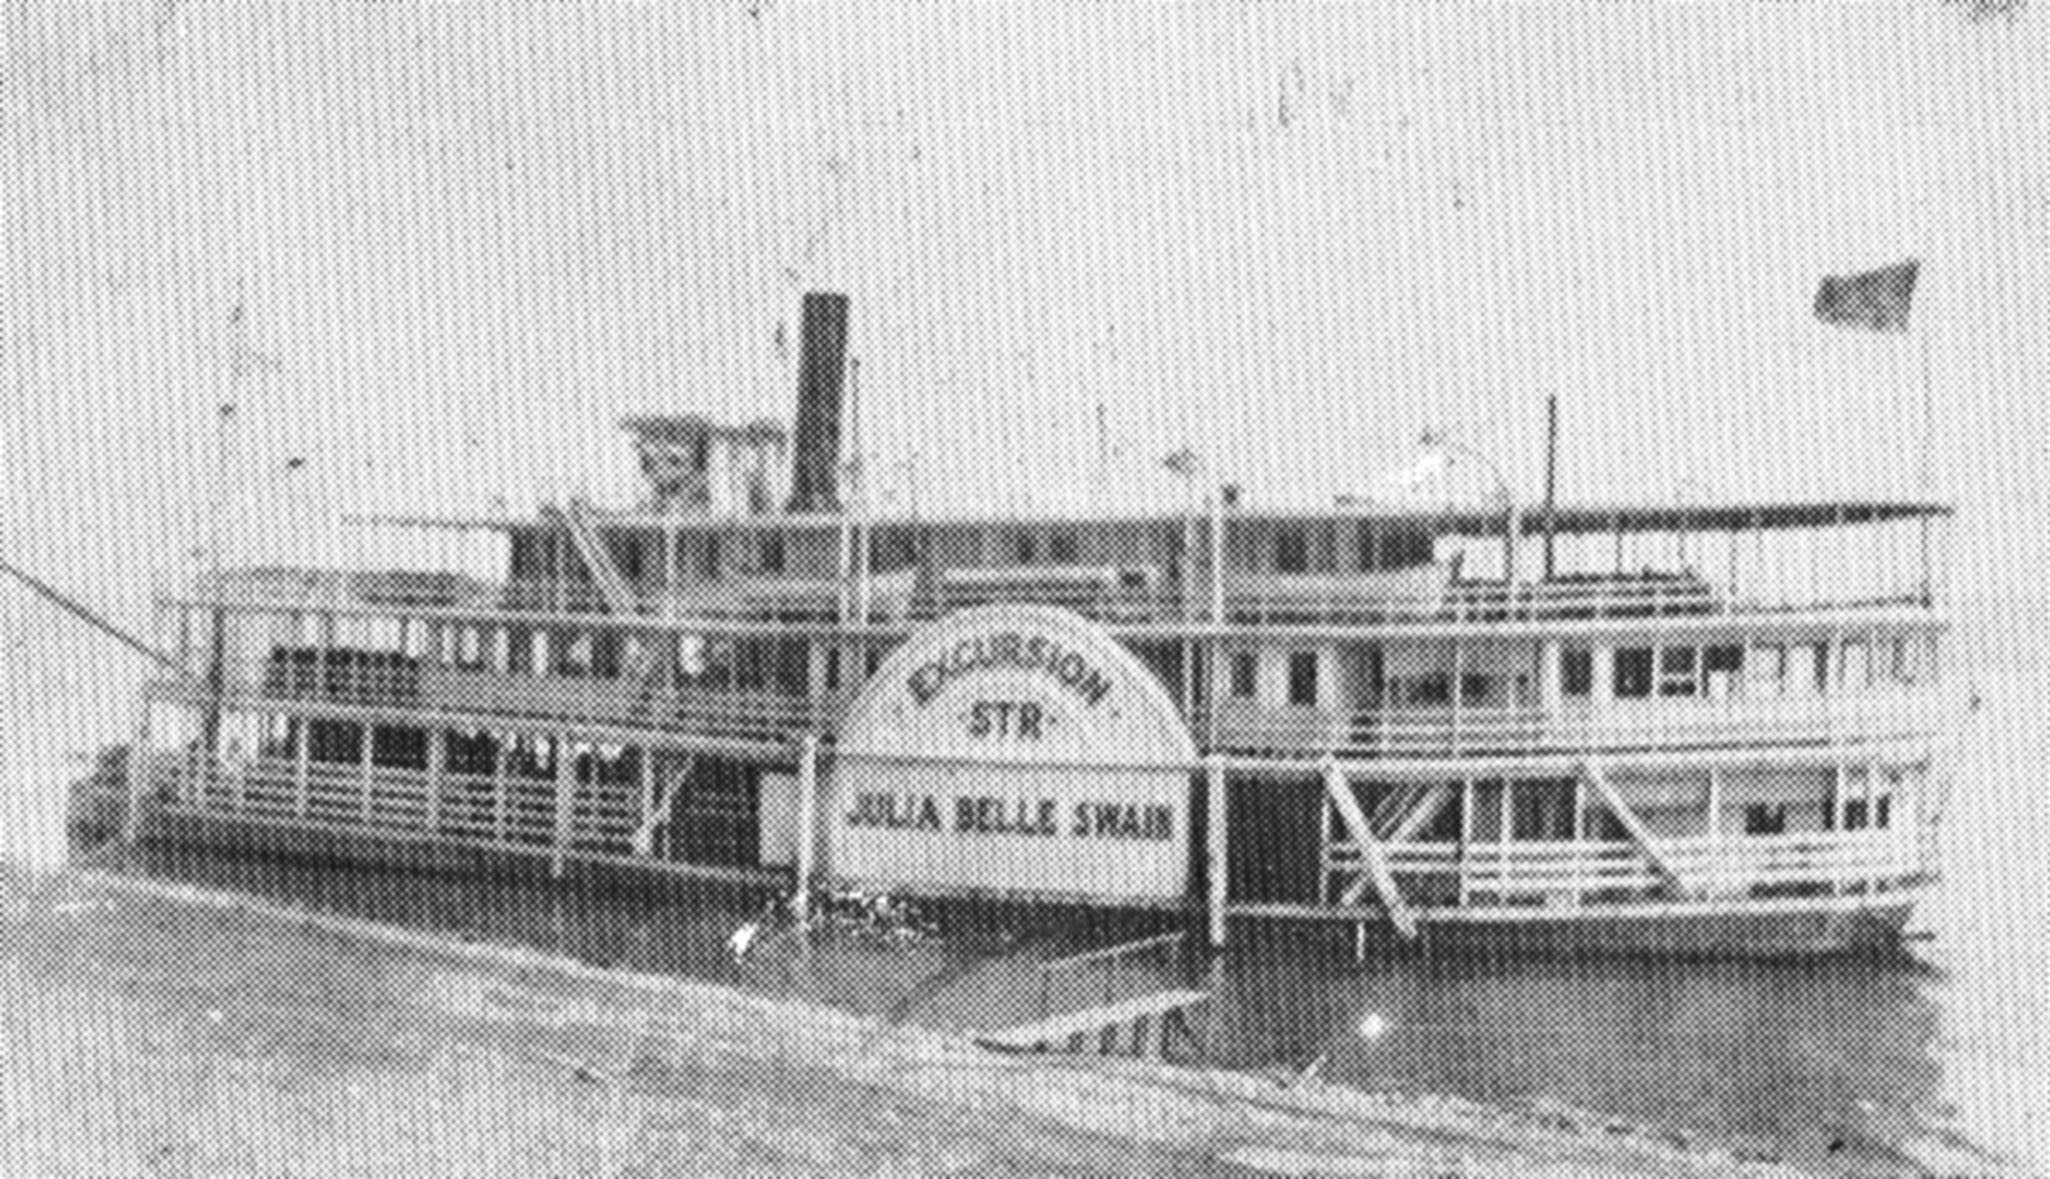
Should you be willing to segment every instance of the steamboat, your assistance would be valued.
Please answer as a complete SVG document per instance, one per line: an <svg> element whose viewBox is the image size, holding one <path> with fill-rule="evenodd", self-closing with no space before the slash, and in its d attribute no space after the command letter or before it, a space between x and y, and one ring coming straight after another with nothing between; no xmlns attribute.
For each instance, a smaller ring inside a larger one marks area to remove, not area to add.
<svg viewBox="0 0 2050 1179"><path fill-rule="evenodd" d="M1178 456L1188 502L1159 512L990 516L875 512L853 486L846 298L805 295L795 429L667 414L626 421L647 484L641 505L608 511L576 498L527 518L386 517L378 526L484 533L503 559L496 573L220 568L157 600L152 627L165 666L146 687L129 774L131 835L176 844L223 842L300 854L369 856L443 870L739 880L780 888L867 887L905 895L1188 913L1221 946L1247 921L1330 923L1391 941L1686 953L1814 953L1890 944L1939 870L1946 625L1932 576L1949 509L1907 501L1638 504L1515 503L1507 488L1475 505L1342 501L1305 511L1209 482L1194 456Z"/></svg>

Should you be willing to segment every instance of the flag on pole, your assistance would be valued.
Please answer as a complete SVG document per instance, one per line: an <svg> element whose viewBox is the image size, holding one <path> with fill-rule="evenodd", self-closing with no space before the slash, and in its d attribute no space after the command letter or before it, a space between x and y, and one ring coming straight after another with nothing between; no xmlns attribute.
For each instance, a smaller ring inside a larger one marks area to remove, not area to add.
<svg viewBox="0 0 2050 1179"><path fill-rule="evenodd" d="M1902 333L1907 331L1910 308L1919 270L1919 259L1910 259L1890 266L1851 275L1824 277L1814 303L1815 316L1824 323L1877 332Z"/></svg>

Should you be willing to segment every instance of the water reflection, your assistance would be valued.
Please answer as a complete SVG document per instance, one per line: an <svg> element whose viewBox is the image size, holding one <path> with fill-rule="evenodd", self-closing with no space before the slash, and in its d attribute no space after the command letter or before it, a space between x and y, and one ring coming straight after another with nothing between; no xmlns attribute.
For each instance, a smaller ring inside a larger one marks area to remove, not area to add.
<svg viewBox="0 0 2050 1179"><path fill-rule="evenodd" d="M1909 961L1753 962L1675 962L1404 957L1359 963L1309 952L1234 955L1220 975L1223 1022L1215 1045L1226 1062L1243 1068L1318 1062L1325 1078L1376 1090L1455 1093L1495 1102L1556 1102L1745 1144L1776 1154L1882 1152L1907 1141L1942 1136L1954 1113L1941 1103L1940 1009L1929 992L1935 972ZM1378 1018L1379 1038L1362 1037L1361 1024Z"/></svg>

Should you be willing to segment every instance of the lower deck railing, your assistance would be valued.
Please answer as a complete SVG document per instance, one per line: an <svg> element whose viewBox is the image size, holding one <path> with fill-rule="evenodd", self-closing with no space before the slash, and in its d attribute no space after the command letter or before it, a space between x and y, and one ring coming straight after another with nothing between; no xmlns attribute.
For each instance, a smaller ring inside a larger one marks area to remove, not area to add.
<svg viewBox="0 0 2050 1179"><path fill-rule="evenodd" d="M1489 843L1407 842L1384 844L1380 849L1407 903L1420 910L1498 906L1572 908L1649 901L1730 899L1812 891L1845 892L1867 887L1884 889L1920 880L1931 867L1925 842L1912 827L1904 826L1849 831L1677 838L1659 841L1657 864L1636 844L1626 841L1493 842ZM1358 844L1336 839L1324 847L1324 902L1365 869Z"/></svg>
<svg viewBox="0 0 2050 1179"><path fill-rule="evenodd" d="M149 765L149 788L155 798L210 812L381 832L425 834L457 842L494 846L551 848L558 842L555 781L518 775L494 777L445 773L436 778L420 770L310 763L303 766L274 759L206 762L188 754L158 754ZM567 814L566 849L615 856L631 855L638 822L638 787L630 784L578 782Z"/></svg>
<svg viewBox="0 0 2050 1179"><path fill-rule="evenodd" d="M1754 897L1882 892L1928 879L1935 867L1932 826L1902 820L1886 828L1765 835L1729 833L1658 840L1655 857L1635 842L1616 840L1469 842L1414 840L1379 843L1377 849L1406 906L1420 913L1501 910L1602 910L1654 903L1735 901ZM153 799L192 811L339 831L421 837L470 846L645 862L722 874L774 874L781 870L734 864L687 864L654 856L634 836L643 819L637 784L577 779L560 814L557 793L566 782L510 772L492 776L267 758L210 761L187 752L154 754L146 764L144 789ZM1319 871L1313 894L1226 897L1228 908L1342 915L1388 907L1365 886L1366 859L1356 841L1328 838L1301 851L1316 858Z"/></svg>

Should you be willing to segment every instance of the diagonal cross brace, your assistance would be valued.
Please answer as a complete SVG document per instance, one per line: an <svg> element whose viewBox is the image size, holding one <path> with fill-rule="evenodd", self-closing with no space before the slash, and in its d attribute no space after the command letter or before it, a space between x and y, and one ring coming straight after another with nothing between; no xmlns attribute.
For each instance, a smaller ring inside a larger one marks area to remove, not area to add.
<svg viewBox="0 0 2050 1179"><path fill-rule="evenodd" d="M1393 924L1405 939L1413 939L1418 931L1414 913L1402 895L1367 819L1335 759L1326 759L1323 776L1325 790L1350 835L1360 848L1364 869L1363 877L1345 893L1344 904L1357 904L1369 883L1375 889Z"/></svg>
<svg viewBox="0 0 2050 1179"><path fill-rule="evenodd" d="M1623 800L1600 766L1591 760L1583 766L1584 779L1599 793L1608 809L1616 818L1646 861L1682 896L1694 895L1695 891L1690 882L1674 863L1661 842L1645 825L1642 820Z"/></svg>

